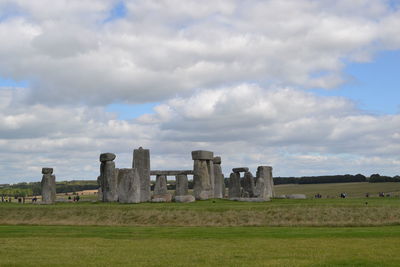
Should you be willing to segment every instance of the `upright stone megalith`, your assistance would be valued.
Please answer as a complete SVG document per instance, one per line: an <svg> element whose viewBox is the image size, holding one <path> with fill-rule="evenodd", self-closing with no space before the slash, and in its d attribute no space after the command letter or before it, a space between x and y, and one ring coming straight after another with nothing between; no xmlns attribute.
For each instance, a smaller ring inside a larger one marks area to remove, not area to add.
<svg viewBox="0 0 400 267"><path fill-rule="evenodd" d="M183 196L188 195L188 178L186 174L180 174L176 175L176 185L175 196Z"/></svg>
<svg viewBox="0 0 400 267"><path fill-rule="evenodd" d="M168 194L167 183L167 177L164 175L157 175L154 189L154 195L163 195Z"/></svg>
<svg viewBox="0 0 400 267"><path fill-rule="evenodd" d="M224 196L225 191L224 182L224 177L222 173L221 162L221 157L215 157L213 158L214 176L214 198L223 198Z"/></svg>
<svg viewBox="0 0 400 267"><path fill-rule="evenodd" d="M272 167L268 166L259 166L257 169L256 179L255 192L255 196L259 198L268 199L273 197L274 195L274 186L272 172Z"/></svg>
<svg viewBox="0 0 400 267"><path fill-rule="evenodd" d="M125 168L123 169L119 169L118 176L118 201L121 203L139 203L140 201L140 181L138 173L136 169L134 168Z"/></svg>
<svg viewBox="0 0 400 267"><path fill-rule="evenodd" d="M100 156L100 163L101 161L100 170L100 175L98 179L101 188L102 194L102 202L116 202L118 199L118 169L115 168L115 162L113 161L116 157L116 155L112 153L102 153Z"/></svg>
<svg viewBox="0 0 400 267"><path fill-rule="evenodd" d="M144 149L141 147L137 148L139 149L134 149L133 154L133 160L132 167L137 169L140 179L140 191L141 189L140 196L141 202L145 202L150 201L151 194L150 193L151 189L150 188L150 153L149 149Z"/></svg>
<svg viewBox="0 0 400 267"><path fill-rule="evenodd" d="M238 172L233 172L230 174L229 183L229 188L228 197L231 198L239 198L241 195L241 190L240 177L240 173Z"/></svg>
<svg viewBox="0 0 400 267"><path fill-rule="evenodd" d="M200 150L192 151L192 158L194 161L193 177L194 185L194 195L197 200L203 200L213 198L214 194L214 179L213 152Z"/></svg>
<svg viewBox="0 0 400 267"><path fill-rule="evenodd" d="M54 204L56 199L56 190L55 175L52 175L53 171L53 168L42 168L42 174L43 174L41 182L42 199L42 203L45 204Z"/></svg>
<svg viewBox="0 0 400 267"><path fill-rule="evenodd" d="M249 198L251 198L255 196L254 192L255 190L255 184L253 174L252 176L251 172L248 171L244 173L243 184L242 197Z"/></svg>

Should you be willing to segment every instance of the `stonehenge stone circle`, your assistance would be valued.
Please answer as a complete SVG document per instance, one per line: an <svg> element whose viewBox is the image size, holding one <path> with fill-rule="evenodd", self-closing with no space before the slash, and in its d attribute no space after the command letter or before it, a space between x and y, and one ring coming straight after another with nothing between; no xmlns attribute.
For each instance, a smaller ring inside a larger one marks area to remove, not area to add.
<svg viewBox="0 0 400 267"><path fill-rule="evenodd" d="M204 200L212 198L224 198L226 191L224 177L221 166L221 157L214 157L214 153L210 151L200 150L192 151L193 166L193 170L150 170L150 150L140 147L133 150L133 155L132 168L128 168L120 169L116 168L114 162L116 155L112 153L102 153L100 156L100 175L98 178L99 187L98 197L104 202L136 203L143 202L172 202L172 194L168 192L167 183L167 176L175 176L176 182L176 187L174 197L175 202L192 202L196 200ZM274 196L272 172L272 167L268 166L258 166L257 171L256 178L249 172L249 168L245 167L233 168L229 179L228 198L237 201L248 201L253 202L266 201ZM43 177L42 181L43 203L54 203L55 199L55 178L52 174L53 168L42 168ZM188 175L193 175L193 196L188 194ZM151 175L156 176L156 180L153 195L151 195L150 180ZM49 190L51 181L54 181L53 191ZM54 198L48 192L53 192ZM239 175L244 172L243 178Z"/></svg>
<svg viewBox="0 0 400 267"><path fill-rule="evenodd" d="M45 204L54 204L56 199L56 190L55 175L52 175L54 169L50 168L42 168L42 172L43 176L42 175L41 185L42 203Z"/></svg>
<svg viewBox="0 0 400 267"><path fill-rule="evenodd" d="M255 192L256 197L268 199L273 197L274 195L273 186L274 188L272 173L272 167L268 166L259 166L257 169L256 177L256 181Z"/></svg>
<svg viewBox="0 0 400 267"><path fill-rule="evenodd" d="M140 178L136 168L125 168L123 169L119 169L118 176L118 202L123 203L139 203L140 201Z"/></svg>
<svg viewBox="0 0 400 267"><path fill-rule="evenodd" d="M215 157L213 158L214 172L214 198L223 198L224 196L225 187L224 186L224 177L222 173L221 162L221 157Z"/></svg>
<svg viewBox="0 0 400 267"><path fill-rule="evenodd" d="M133 160L132 167L137 169L140 179L140 186L141 190L140 195L141 202L145 202L150 201L150 153L149 149L144 149L141 147L137 148L139 149L134 149L133 156Z"/></svg>
<svg viewBox="0 0 400 267"><path fill-rule="evenodd" d="M194 161L193 175L194 189L194 193L195 199L199 200L203 200L213 198L214 192L214 179L213 152L200 150L192 151L192 158Z"/></svg>
<svg viewBox="0 0 400 267"><path fill-rule="evenodd" d="M242 197L248 197L250 198L254 197L255 185L254 178L250 171L249 173L248 171L244 173L243 186L243 192Z"/></svg>
<svg viewBox="0 0 400 267"><path fill-rule="evenodd" d="M183 196L188 195L188 179L187 175L183 174L180 174L176 175L176 184L175 197L178 196Z"/></svg>
<svg viewBox="0 0 400 267"><path fill-rule="evenodd" d="M229 185L229 190L228 195L229 199L234 198L239 198L241 194L241 193L240 174L238 172L234 172L230 174Z"/></svg>
<svg viewBox="0 0 400 267"><path fill-rule="evenodd" d="M103 202L114 202L118 201L117 187L118 185L118 169L115 168L115 162L108 160L111 159L115 159L115 154L111 153L104 153L100 155L101 166L100 164L100 177L99 181L102 189L102 196Z"/></svg>

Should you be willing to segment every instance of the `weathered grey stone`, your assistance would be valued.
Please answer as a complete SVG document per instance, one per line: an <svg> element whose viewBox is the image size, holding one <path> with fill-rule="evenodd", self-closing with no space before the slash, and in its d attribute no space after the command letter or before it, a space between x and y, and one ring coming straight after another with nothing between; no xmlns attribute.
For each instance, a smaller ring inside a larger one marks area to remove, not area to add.
<svg viewBox="0 0 400 267"><path fill-rule="evenodd" d="M183 196L188 195L188 179L187 175L183 174L179 174L177 175L176 176L176 185L175 196Z"/></svg>
<svg viewBox="0 0 400 267"><path fill-rule="evenodd" d="M221 158L219 157L214 157L213 161L214 167L213 165L214 171L214 198L223 198L224 196L224 192L223 194L224 188L224 177L222 173L221 162Z"/></svg>
<svg viewBox="0 0 400 267"><path fill-rule="evenodd" d="M247 167L237 167L239 168L234 168L231 170L235 173L244 172L248 172L249 170L249 168Z"/></svg>
<svg viewBox="0 0 400 267"><path fill-rule="evenodd" d="M99 186L97 194L97 199L98 201L102 201L103 200L102 191L102 187L101 176L98 176L97 181L97 182Z"/></svg>
<svg viewBox="0 0 400 267"><path fill-rule="evenodd" d="M225 177L226 176L222 175L223 177L222 192L222 197L225 198L226 194L226 190Z"/></svg>
<svg viewBox="0 0 400 267"><path fill-rule="evenodd" d="M182 203L186 203L195 202L195 200L194 196L190 195L182 195L180 196L175 196L175 202Z"/></svg>
<svg viewBox="0 0 400 267"><path fill-rule="evenodd" d="M213 157L213 152L201 150L196 150L198 151L192 151L192 159L195 160L213 160L214 156Z"/></svg>
<svg viewBox="0 0 400 267"><path fill-rule="evenodd" d="M222 160L221 162L221 157L219 156L217 156L213 158L213 163L216 164L221 164Z"/></svg>
<svg viewBox="0 0 400 267"><path fill-rule="evenodd" d="M100 177L99 181L101 185L102 191L102 198L103 202L116 202L118 199L117 189L118 183L118 170L115 166L115 162L111 161L103 161L102 163L101 161L100 172Z"/></svg>
<svg viewBox="0 0 400 267"><path fill-rule="evenodd" d="M250 198L254 197L255 184L253 174L252 176L251 172L246 172L244 173L243 186L243 192L242 196L245 197L250 197Z"/></svg>
<svg viewBox="0 0 400 267"><path fill-rule="evenodd" d="M229 188L228 197L231 198L239 198L241 194L240 175L241 174L237 173L234 172L230 174L229 183Z"/></svg>
<svg viewBox="0 0 400 267"><path fill-rule="evenodd" d="M306 199L306 195L302 194L292 194L290 195L286 195L286 198L289 199Z"/></svg>
<svg viewBox="0 0 400 267"><path fill-rule="evenodd" d="M265 198L273 198L274 194L274 187L272 173L272 167L268 166L260 166L257 168L256 181L255 195L256 197Z"/></svg>
<svg viewBox="0 0 400 267"><path fill-rule="evenodd" d="M45 204L54 204L56 200L56 190L55 175L51 175L51 173L44 173L42 177L41 183L42 203ZM43 172L43 169L49 169L53 170L50 168L43 168L42 170Z"/></svg>
<svg viewBox="0 0 400 267"><path fill-rule="evenodd" d="M194 173L193 177L194 185L194 195L197 200L204 200L213 197L213 188L214 176L213 165L212 161L208 160L194 160Z"/></svg>
<svg viewBox="0 0 400 267"><path fill-rule="evenodd" d="M133 160L132 167L137 169L140 179L140 185L141 191L140 195L141 199L141 202L146 202L150 200L150 152L148 149L144 149L140 146L139 149L134 149L133 156Z"/></svg>
<svg viewBox="0 0 400 267"><path fill-rule="evenodd" d="M150 176L159 175L174 176L182 174L183 175L193 175L193 170L154 170L150 171Z"/></svg>
<svg viewBox="0 0 400 267"><path fill-rule="evenodd" d="M118 176L118 201L121 203L139 203L140 201L140 179L136 168L127 168L125 169L119 169Z"/></svg>
<svg viewBox="0 0 400 267"><path fill-rule="evenodd" d="M166 194L168 193L167 184L167 180L165 175L158 175L157 174L156 181L154 189L154 195L161 195Z"/></svg>
<svg viewBox="0 0 400 267"><path fill-rule="evenodd" d="M52 174L53 172L53 168L44 167L43 169L42 167L42 174Z"/></svg>
<svg viewBox="0 0 400 267"><path fill-rule="evenodd" d="M112 153L104 153L100 154L100 162L111 161L113 161L116 157L116 155Z"/></svg>
<svg viewBox="0 0 400 267"><path fill-rule="evenodd" d="M171 202L172 200L172 195L168 193L167 194L157 195L153 195L151 199L151 202Z"/></svg>
<svg viewBox="0 0 400 267"><path fill-rule="evenodd" d="M230 198L229 200L235 201L246 202L261 202L270 201L270 199L268 198L264 199L266 198L247 198L242 197L238 198Z"/></svg>

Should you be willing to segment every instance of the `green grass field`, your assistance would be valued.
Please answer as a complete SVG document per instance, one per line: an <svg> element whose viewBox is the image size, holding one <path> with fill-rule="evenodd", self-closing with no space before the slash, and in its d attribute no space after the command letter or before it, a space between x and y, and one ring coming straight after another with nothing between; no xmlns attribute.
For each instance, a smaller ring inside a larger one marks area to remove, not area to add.
<svg viewBox="0 0 400 267"><path fill-rule="evenodd" d="M360 182L356 183L341 183L319 184L297 184L277 185L274 187L276 195L291 194L305 194L306 196L311 198L315 196L315 194L320 193L325 199L326 197L333 198L338 198L341 192L346 192L349 198L361 198L365 197L365 194L368 193L373 197L377 197L379 192L389 193L393 196L398 197L400 196L400 183L377 183Z"/></svg>
<svg viewBox="0 0 400 267"><path fill-rule="evenodd" d="M42 205L7 203L0 204L0 224L15 225L19 224L42 225L89 225L144 226L372 226L395 225L400 224L400 198L386 198L318 199L293 200L289 199L275 199L269 202L260 203L240 202L225 200L216 200L198 201L194 203L152 203L128 204L89 202L69 203L58 203L54 205Z"/></svg>
<svg viewBox="0 0 400 267"><path fill-rule="evenodd" d="M270 202L258 203L218 200L198 201L194 203L154 203L126 204L93 202L59 203L52 205L44 205L9 203L0 203L0 266L400 266L400 197L396 196L397 184L351 184L306 185L297 186L289 185L277 186L276 191L285 194L297 193L329 195L336 190L345 191L351 197L346 199L332 198L296 200L292 199L274 199ZM365 190L369 192L392 192L392 197L380 198L376 197L362 198Z"/></svg>
<svg viewBox="0 0 400 267"><path fill-rule="evenodd" d="M293 227L289 228L271 227L154 227L42 226L0 226L0 266L398 266L400 259L398 251L400 244L400 227L332 228L303 228Z"/></svg>

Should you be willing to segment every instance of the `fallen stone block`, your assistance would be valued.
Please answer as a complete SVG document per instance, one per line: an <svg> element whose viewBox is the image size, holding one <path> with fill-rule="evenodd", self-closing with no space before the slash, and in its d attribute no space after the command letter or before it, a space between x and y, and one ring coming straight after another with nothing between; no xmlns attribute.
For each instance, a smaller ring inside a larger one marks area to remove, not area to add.
<svg viewBox="0 0 400 267"><path fill-rule="evenodd" d="M152 202L171 202L172 200L172 195L168 193L169 194L153 195L151 201Z"/></svg>
<svg viewBox="0 0 400 267"><path fill-rule="evenodd" d="M183 195L181 196L175 196L174 200L176 201L174 202L182 203L186 203L195 202L195 200L194 196L190 195Z"/></svg>
<svg viewBox="0 0 400 267"><path fill-rule="evenodd" d="M268 198L246 198L240 197L242 198L238 198L234 197L236 198L230 198L229 200L235 201L246 202L263 202L270 201L270 199Z"/></svg>
<svg viewBox="0 0 400 267"><path fill-rule="evenodd" d="M289 199L306 199L306 195L304 194L292 194L290 195L286 195L286 198Z"/></svg>

